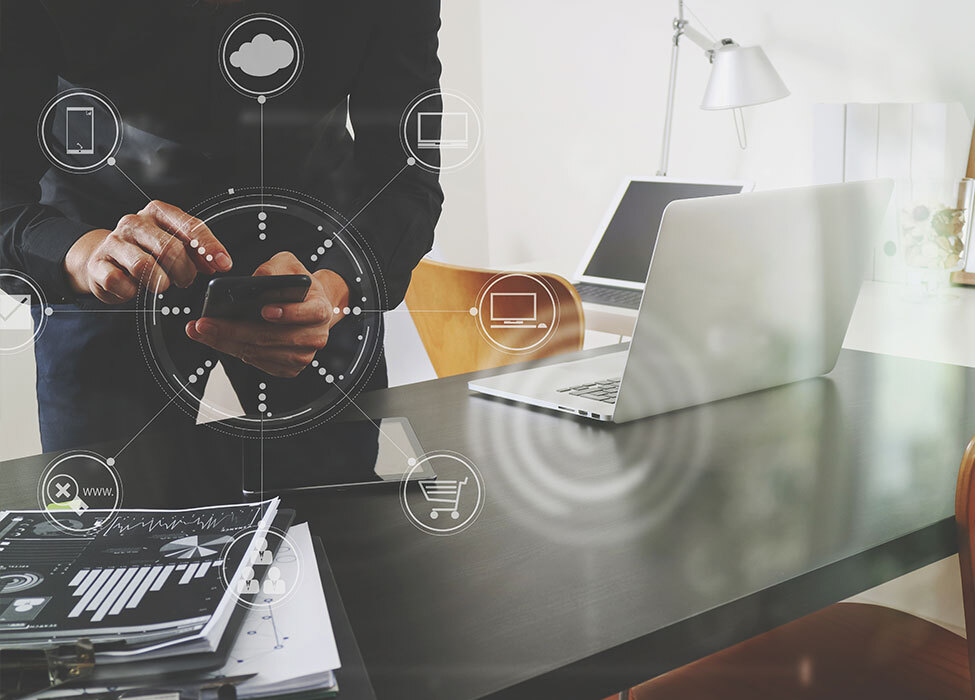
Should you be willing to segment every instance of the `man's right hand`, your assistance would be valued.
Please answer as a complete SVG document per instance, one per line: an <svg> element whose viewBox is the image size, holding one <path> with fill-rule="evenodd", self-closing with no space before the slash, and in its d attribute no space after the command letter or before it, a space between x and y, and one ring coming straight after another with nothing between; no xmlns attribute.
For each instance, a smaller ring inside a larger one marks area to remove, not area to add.
<svg viewBox="0 0 975 700"><path fill-rule="evenodd" d="M161 293L173 284L179 287L189 287L199 272L210 274L231 270L232 262L229 253L202 221L169 204L153 200L137 214L129 214L121 218L114 230L98 229L84 234L68 251L64 265L72 290L79 294L92 294L107 304L119 304L134 298L140 286L147 286Z"/></svg>

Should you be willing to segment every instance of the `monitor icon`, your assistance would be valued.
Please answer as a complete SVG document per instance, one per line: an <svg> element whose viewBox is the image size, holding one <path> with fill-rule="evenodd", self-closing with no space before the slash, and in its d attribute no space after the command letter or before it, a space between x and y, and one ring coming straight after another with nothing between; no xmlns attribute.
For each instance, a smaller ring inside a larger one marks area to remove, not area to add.
<svg viewBox="0 0 975 700"><path fill-rule="evenodd" d="M65 139L66 153L72 155L94 155L94 109L90 107L66 107L66 134Z"/></svg>
<svg viewBox="0 0 975 700"><path fill-rule="evenodd" d="M469 149L468 113L464 112L417 112L418 149Z"/></svg>
<svg viewBox="0 0 975 700"><path fill-rule="evenodd" d="M538 324L537 319L537 295L533 292L491 292L490 297L490 319L492 328L544 328L546 324Z"/></svg>

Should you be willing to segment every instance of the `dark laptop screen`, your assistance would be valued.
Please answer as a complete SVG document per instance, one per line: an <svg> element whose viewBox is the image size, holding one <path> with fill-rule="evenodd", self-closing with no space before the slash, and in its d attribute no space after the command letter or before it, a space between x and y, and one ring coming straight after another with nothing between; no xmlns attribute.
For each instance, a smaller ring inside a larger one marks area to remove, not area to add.
<svg viewBox="0 0 975 700"><path fill-rule="evenodd" d="M585 271L584 275L641 283L645 282L652 252L664 209L672 200L740 193L742 187L738 185L699 184L675 182L642 181L631 181Z"/></svg>

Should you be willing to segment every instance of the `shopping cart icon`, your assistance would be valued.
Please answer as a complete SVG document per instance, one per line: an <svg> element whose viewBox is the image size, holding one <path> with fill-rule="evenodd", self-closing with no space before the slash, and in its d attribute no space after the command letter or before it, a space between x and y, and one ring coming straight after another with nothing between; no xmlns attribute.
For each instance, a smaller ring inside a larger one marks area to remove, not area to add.
<svg viewBox="0 0 975 700"><path fill-rule="evenodd" d="M442 503L451 504L447 507L435 507L431 509L430 515L431 519L438 519L440 512L450 512L451 518L455 520L459 518L459 504L461 488L468 483L468 476L461 481L437 479L420 480L419 484L426 501L430 503Z"/></svg>

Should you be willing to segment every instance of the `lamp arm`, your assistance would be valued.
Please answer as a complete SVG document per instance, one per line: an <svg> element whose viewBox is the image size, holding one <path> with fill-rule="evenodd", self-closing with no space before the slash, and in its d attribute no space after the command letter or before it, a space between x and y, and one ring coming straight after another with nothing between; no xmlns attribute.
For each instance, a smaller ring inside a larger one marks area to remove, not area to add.
<svg viewBox="0 0 975 700"><path fill-rule="evenodd" d="M666 176L668 168L677 77L677 73L680 43L681 36L685 36L705 51L709 60L713 59L714 42L690 25L684 17L684 5L683 0L678 0L678 15L673 22L674 32L672 47L666 112L661 151L661 156L657 176Z"/></svg>

